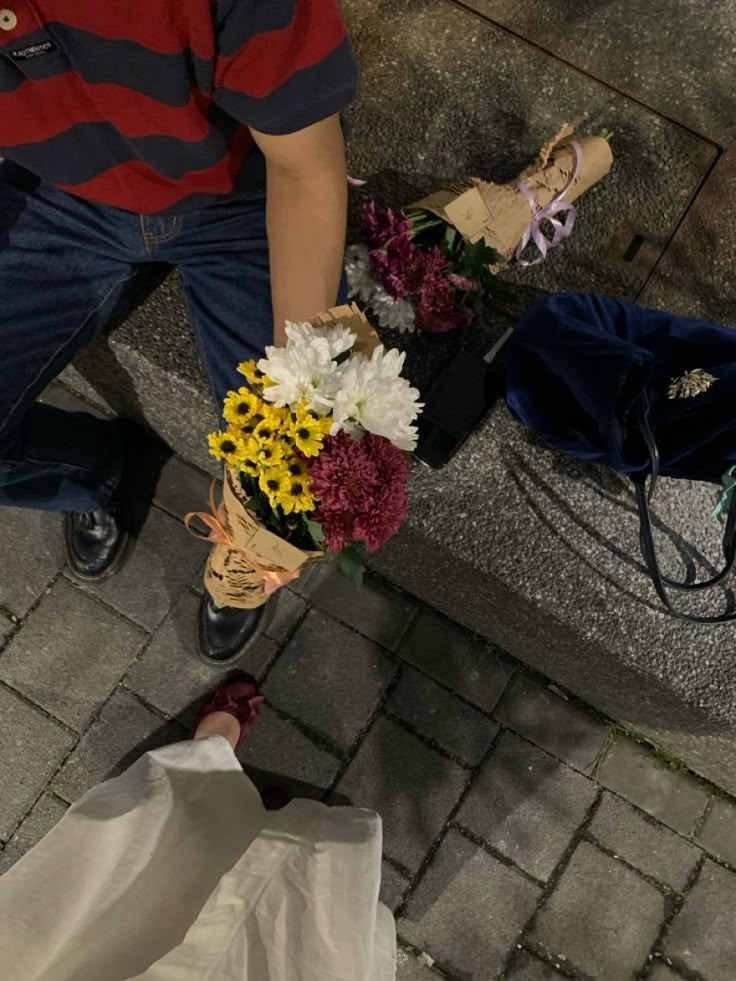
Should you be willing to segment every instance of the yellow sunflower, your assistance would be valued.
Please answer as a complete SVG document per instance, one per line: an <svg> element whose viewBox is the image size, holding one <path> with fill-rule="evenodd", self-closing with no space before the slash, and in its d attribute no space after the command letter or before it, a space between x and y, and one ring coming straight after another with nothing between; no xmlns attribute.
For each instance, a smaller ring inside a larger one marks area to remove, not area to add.
<svg viewBox="0 0 736 981"><path fill-rule="evenodd" d="M303 478L308 475L308 466L306 461L297 457L293 457L284 463L285 468L288 474L292 479Z"/></svg>
<svg viewBox="0 0 736 981"><path fill-rule="evenodd" d="M293 415L288 407L281 407L277 406L272 403L264 402L264 407L263 411L266 418L268 418L282 429L287 428L291 425L293 419Z"/></svg>
<svg viewBox="0 0 736 981"><path fill-rule="evenodd" d="M236 429L241 428L256 416L262 412L263 406L262 400L248 388L242 387L236 391L229 392L225 401L223 413L226 420Z"/></svg>
<svg viewBox="0 0 736 981"><path fill-rule="evenodd" d="M257 460L247 455L239 461L239 469L248 476L256 478L260 473L260 466ZM248 453L247 443L245 453Z"/></svg>
<svg viewBox="0 0 736 981"><path fill-rule="evenodd" d="M315 509L316 502L311 490L311 483L307 475L293 477L289 474L284 488L279 497L279 502L285 513L309 512Z"/></svg>
<svg viewBox="0 0 736 981"><path fill-rule="evenodd" d="M252 437L260 442L271 442L278 439L280 427L278 419L273 417L266 413L263 419L257 424L253 430Z"/></svg>
<svg viewBox="0 0 736 981"><path fill-rule="evenodd" d="M329 432L332 425L332 416L318 417L310 412L299 412L293 422L290 429L290 434L294 441L296 447L304 456L311 457L319 455L325 437Z"/></svg>
<svg viewBox="0 0 736 981"><path fill-rule="evenodd" d="M246 454L248 458L256 462L259 468L259 473L263 469L268 469L278 464L283 460L285 448L281 442L277 439L265 440L259 440L255 436L251 436L246 445Z"/></svg>
<svg viewBox="0 0 736 981"><path fill-rule="evenodd" d="M281 495L287 490L288 484L288 474L282 466L278 465L261 471L259 477L259 485L261 489L269 498L272 507L279 506Z"/></svg>
<svg viewBox="0 0 736 981"><path fill-rule="evenodd" d="M246 379L253 390L260 394L264 388L272 383L270 379L258 368L256 360L253 359L239 364L237 370L246 377Z"/></svg>
<svg viewBox="0 0 736 981"><path fill-rule="evenodd" d="M256 427L263 421L265 417L262 411L258 411L243 425L239 427L239 431L246 440L251 437Z"/></svg>
<svg viewBox="0 0 736 981"><path fill-rule="evenodd" d="M216 459L225 461L228 465L237 466L246 455L246 448L242 438L231 430L212 432L208 438L210 452Z"/></svg>

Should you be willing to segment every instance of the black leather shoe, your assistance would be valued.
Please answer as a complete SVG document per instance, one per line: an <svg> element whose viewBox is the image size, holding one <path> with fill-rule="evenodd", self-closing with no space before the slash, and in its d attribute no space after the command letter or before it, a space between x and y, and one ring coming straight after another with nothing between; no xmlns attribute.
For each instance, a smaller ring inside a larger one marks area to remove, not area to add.
<svg viewBox="0 0 736 981"><path fill-rule="evenodd" d="M64 538L67 562L76 578L86 581L97 581L107 578L121 567L127 555L129 536L118 505L114 501L105 507L94 511L82 513L65 513L64 518Z"/></svg>
<svg viewBox="0 0 736 981"><path fill-rule="evenodd" d="M198 621L198 653L205 662L218 667L230 664L246 653L262 634L271 619L273 600L255 609L248 610L231 607L215 607L209 594L205 593L200 602Z"/></svg>

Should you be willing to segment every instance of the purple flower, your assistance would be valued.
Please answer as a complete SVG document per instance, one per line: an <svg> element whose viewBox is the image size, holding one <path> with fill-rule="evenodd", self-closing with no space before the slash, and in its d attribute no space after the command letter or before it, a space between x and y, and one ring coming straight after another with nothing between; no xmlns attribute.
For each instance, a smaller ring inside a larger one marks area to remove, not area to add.
<svg viewBox="0 0 736 981"><path fill-rule="evenodd" d="M371 275L380 283L393 299L402 299L407 293L405 279L415 262L416 249L413 242L411 221L403 211L396 211L390 208L378 209L374 201L370 200L364 205L362 229L370 247L369 258Z"/></svg>
<svg viewBox="0 0 736 981"><path fill-rule="evenodd" d="M411 237L413 225L404 211L396 211L391 208L379 209L374 200L371 199L363 205L362 220L362 232L370 248L377 248L382 247L397 237Z"/></svg>

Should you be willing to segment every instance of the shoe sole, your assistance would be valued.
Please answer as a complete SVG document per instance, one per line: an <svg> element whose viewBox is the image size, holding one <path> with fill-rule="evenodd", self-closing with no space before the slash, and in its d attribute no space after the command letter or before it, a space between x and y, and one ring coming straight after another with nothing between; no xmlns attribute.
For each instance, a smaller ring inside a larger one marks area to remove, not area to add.
<svg viewBox="0 0 736 981"><path fill-rule="evenodd" d="M103 582L118 573L127 562L133 550L134 541L131 535L125 532L122 545L113 559L101 573L93 575L86 574L80 571L75 567L70 548L65 536L66 564L73 578L83 583L92 583Z"/></svg>
<svg viewBox="0 0 736 981"><path fill-rule="evenodd" d="M199 641L199 632L197 629L196 645L196 654L200 661L217 671L237 665L251 650L256 643L264 636L274 617L276 604L272 600L268 600L262 619L257 629L235 656L228 659L216 661L208 657L202 652Z"/></svg>

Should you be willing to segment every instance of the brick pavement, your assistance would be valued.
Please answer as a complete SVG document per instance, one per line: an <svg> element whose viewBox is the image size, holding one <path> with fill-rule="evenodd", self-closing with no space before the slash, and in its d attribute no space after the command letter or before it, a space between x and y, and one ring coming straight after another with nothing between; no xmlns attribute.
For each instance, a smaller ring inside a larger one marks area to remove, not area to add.
<svg viewBox="0 0 736 981"><path fill-rule="evenodd" d="M559 979L733 981L736 945L732 923L736 889L736 805L725 795L664 761L546 681L383 581L371 577L360 594L325 566L282 594L274 623L243 666L261 678L269 704L242 752L242 762L261 787L280 783L292 792L373 807L383 814L385 828L384 899L398 916L400 981L553 981ZM5 871L57 821L69 802L152 746L181 737L216 674L193 656L193 628L205 550L182 529L181 510L205 503L208 479L176 460L166 463L133 559L122 574L95 588L76 585L63 567L57 515L0 510L3 568L0 589L0 870Z"/></svg>

